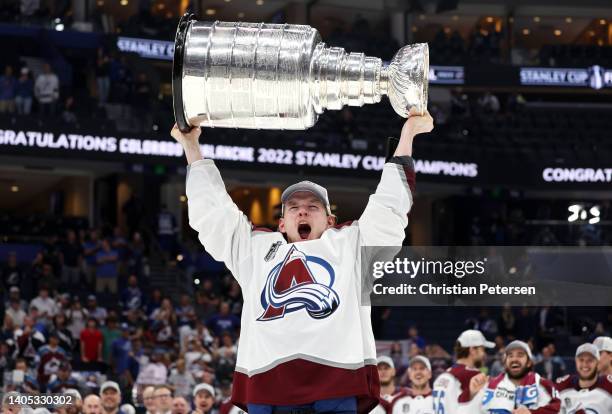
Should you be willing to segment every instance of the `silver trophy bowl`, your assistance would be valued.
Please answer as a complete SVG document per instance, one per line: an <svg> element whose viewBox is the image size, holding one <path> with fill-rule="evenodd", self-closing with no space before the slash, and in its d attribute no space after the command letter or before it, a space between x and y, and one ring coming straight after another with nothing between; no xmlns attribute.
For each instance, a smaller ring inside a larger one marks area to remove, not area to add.
<svg viewBox="0 0 612 414"><path fill-rule="evenodd" d="M186 14L180 20L176 35L173 68L173 99L175 118L180 129L185 133L195 126L236 128L305 130L312 127L325 109L340 110L344 105L355 106L380 102L382 95L388 95L393 108L401 117L408 117L411 112L421 114L426 110L429 66L428 45L423 43L404 46L395 55L389 65L384 65L381 59L366 56L362 53L346 53L343 48L326 47L316 29L305 25L196 21L192 14Z"/></svg>

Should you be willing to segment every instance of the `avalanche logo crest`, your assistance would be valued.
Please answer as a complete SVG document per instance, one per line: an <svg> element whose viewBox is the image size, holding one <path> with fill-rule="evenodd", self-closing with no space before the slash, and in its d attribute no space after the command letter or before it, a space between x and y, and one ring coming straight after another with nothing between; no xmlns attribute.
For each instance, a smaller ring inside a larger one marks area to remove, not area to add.
<svg viewBox="0 0 612 414"><path fill-rule="evenodd" d="M293 245L282 262L273 267L268 275L264 289L261 294L261 302L264 312L257 320L266 321L283 318L286 314L304 309L313 319L322 319L328 317L338 308L340 301L338 294L332 288L335 278L335 273L331 265L320 257L306 255Z"/></svg>

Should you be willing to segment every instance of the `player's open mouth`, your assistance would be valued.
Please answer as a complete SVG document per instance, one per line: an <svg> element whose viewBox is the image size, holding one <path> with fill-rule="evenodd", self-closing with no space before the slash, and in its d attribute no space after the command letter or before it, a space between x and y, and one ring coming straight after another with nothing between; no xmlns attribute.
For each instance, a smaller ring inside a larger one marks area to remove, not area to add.
<svg viewBox="0 0 612 414"><path fill-rule="evenodd" d="M510 368L514 370L520 369L522 368L520 364L521 363L514 363L510 365Z"/></svg>
<svg viewBox="0 0 612 414"><path fill-rule="evenodd" d="M298 232L302 240L307 240L311 232L311 228L309 224L303 223L298 225Z"/></svg>

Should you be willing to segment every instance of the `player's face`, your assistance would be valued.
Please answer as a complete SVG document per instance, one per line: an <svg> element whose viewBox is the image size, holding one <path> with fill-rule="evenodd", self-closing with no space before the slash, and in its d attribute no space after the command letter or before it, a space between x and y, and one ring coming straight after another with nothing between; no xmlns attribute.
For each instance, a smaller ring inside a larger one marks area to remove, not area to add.
<svg viewBox="0 0 612 414"><path fill-rule="evenodd" d="M395 369L389 366L389 365L385 363L381 363L376 367L378 367L379 379L381 385L386 385L390 384L393 380L395 376Z"/></svg>
<svg viewBox="0 0 612 414"><path fill-rule="evenodd" d="M311 193L301 191L293 194L286 202L284 206L284 215L279 222L279 229L282 233L286 233L288 239L291 243L308 240L314 240L320 238L323 232L330 227L333 226L335 221L333 216L328 216L325 207L321 201Z"/></svg>
<svg viewBox="0 0 612 414"><path fill-rule="evenodd" d="M476 347L472 347L471 349L471 353L474 364L476 368L480 368L484 363L486 359L486 351L484 347L485 346L480 346Z"/></svg>
<svg viewBox="0 0 612 414"><path fill-rule="evenodd" d="M205 413L211 410L214 404L214 400L212 396L207 390L202 390L197 393L195 397L195 401L196 409L201 412Z"/></svg>
<svg viewBox="0 0 612 414"><path fill-rule="evenodd" d="M576 369L580 379L585 380L591 380L595 378L598 374L598 363L597 359L590 354L586 353L582 353L575 358L576 365Z"/></svg>
<svg viewBox="0 0 612 414"><path fill-rule="evenodd" d="M430 380L432 376L431 371L427 368L425 364L421 362L413 362L408 369L409 378L413 387L418 388L422 388L427 385Z"/></svg>
<svg viewBox="0 0 612 414"><path fill-rule="evenodd" d="M610 368L612 365L612 353L607 351L600 351L600 358L598 366L598 371L602 373L603 374L609 374L610 372Z"/></svg>
<svg viewBox="0 0 612 414"><path fill-rule="evenodd" d="M507 352L505 362L505 368L506 372L510 378L515 379L520 379L524 377L530 370L532 364L526 352L521 349L514 349Z"/></svg>

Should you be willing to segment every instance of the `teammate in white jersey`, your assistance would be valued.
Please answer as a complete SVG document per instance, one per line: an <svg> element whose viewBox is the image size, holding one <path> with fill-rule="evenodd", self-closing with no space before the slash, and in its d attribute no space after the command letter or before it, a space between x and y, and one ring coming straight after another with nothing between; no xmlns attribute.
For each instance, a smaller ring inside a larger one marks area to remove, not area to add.
<svg viewBox="0 0 612 414"><path fill-rule="evenodd" d="M560 413L567 414L593 414L612 413L612 375L598 375L598 363L600 360L600 353L596 346L589 343L585 343L578 347L576 351L575 361L577 374L571 375L567 375L558 379L556 385L559 391L562 409Z"/></svg>
<svg viewBox="0 0 612 414"><path fill-rule="evenodd" d="M483 385L487 383L488 377L480 371L486 359L486 348L494 348L495 344L487 340L479 330L466 330L458 337L455 347L456 364L439 376L434 383L433 390L433 398L434 410L436 414L472 414L478 412L478 408Z"/></svg>
<svg viewBox="0 0 612 414"><path fill-rule="evenodd" d="M200 128L182 134L176 125L171 134L183 146L189 164L186 187L190 225L197 231L202 244L216 260L223 261L241 286L244 302L241 320L241 335L232 390L232 402L252 414L269 414L323 412L366 413L377 405L380 389L376 367L376 351L370 316L370 308L361 304L360 280L361 274L361 247L366 246L401 246L413 198L415 176L411 142L417 134L432 131L433 121L429 114L422 116L412 115L405 123L394 156L384 165L379 184L358 221L336 227L325 188L310 182L302 182L288 188L281 197L283 208L277 232L255 228L229 197L219 171L212 160L202 158L199 143Z"/></svg>
<svg viewBox="0 0 612 414"><path fill-rule="evenodd" d="M369 414L386 414L390 403L394 396L401 392L401 388L396 385L396 373L394 361L388 356L384 355L377 358L377 368L379 376L380 386L380 394L379 403Z"/></svg>
<svg viewBox="0 0 612 414"><path fill-rule="evenodd" d="M600 375L612 375L612 338L607 336L601 336L592 341L599 351L600 356L599 360L598 369Z"/></svg>
<svg viewBox="0 0 612 414"><path fill-rule="evenodd" d="M418 355L412 358L409 363L408 374L410 381L410 388L406 388L392 398L387 414L433 414L434 412L432 393L430 382L432 375L431 363L427 357Z"/></svg>
<svg viewBox="0 0 612 414"><path fill-rule="evenodd" d="M481 399L480 410L471 413L494 414L558 414L560 410L560 402L557 391L552 382L536 373L532 372L533 367L532 354L528 344L522 341L516 340L507 345L505 349L504 366L505 372L489 380Z"/></svg>

